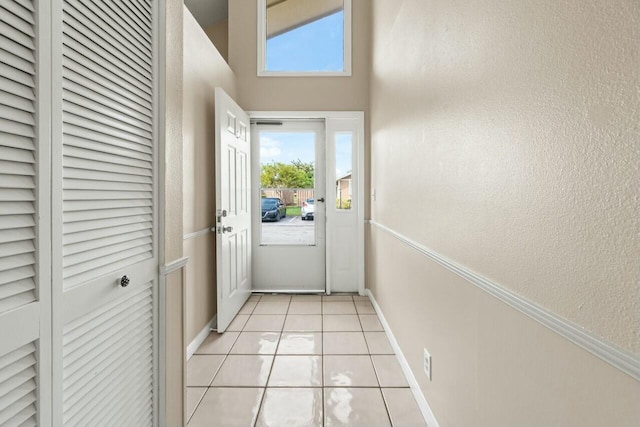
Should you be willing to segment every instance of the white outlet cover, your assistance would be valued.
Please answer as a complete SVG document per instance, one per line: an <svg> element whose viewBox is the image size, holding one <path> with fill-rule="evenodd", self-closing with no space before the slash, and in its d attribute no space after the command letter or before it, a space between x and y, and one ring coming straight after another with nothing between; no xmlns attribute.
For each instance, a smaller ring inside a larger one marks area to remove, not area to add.
<svg viewBox="0 0 640 427"><path fill-rule="evenodd" d="M423 365L425 373L428 379L431 381L432 377L432 369L431 356L427 350L428 349L424 348L424 353L423 357L424 357L423 361Z"/></svg>

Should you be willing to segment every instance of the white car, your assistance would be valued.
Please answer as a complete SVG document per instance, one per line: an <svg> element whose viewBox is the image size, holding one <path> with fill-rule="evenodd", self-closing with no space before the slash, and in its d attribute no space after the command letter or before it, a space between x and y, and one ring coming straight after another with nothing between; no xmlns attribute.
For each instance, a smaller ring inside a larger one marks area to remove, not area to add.
<svg viewBox="0 0 640 427"><path fill-rule="evenodd" d="M301 211L301 219L304 220L313 220L314 218L314 199L307 199L303 204Z"/></svg>

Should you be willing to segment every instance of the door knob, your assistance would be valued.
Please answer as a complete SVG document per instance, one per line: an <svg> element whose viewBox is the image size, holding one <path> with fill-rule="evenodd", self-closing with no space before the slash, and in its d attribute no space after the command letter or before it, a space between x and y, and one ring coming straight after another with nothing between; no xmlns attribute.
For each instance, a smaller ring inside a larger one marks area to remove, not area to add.
<svg viewBox="0 0 640 427"><path fill-rule="evenodd" d="M319 202L323 202L321 203L325 202L325 201L324 197L319 198L316 200Z"/></svg>
<svg viewBox="0 0 640 427"><path fill-rule="evenodd" d="M118 281L120 286L122 287L126 287L129 285L130 281L130 280L127 275L125 275L123 276Z"/></svg>
<svg viewBox="0 0 640 427"><path fill-rule="evenodd" d="M233 227L229 226L225 227L224 225L222 228L222 231L223 233L227 232L231 232L233 231Z"/></svg>

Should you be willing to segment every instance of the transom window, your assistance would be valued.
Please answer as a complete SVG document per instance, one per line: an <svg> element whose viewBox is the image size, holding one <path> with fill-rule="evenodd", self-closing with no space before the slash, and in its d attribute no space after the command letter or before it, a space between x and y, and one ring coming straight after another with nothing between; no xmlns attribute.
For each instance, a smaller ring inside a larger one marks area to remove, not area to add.
<svg viewBox="0 0 640 427"><path fill-rule="evenodd" d="M351 0L258 0L258 76L351 76Z"/></svg>

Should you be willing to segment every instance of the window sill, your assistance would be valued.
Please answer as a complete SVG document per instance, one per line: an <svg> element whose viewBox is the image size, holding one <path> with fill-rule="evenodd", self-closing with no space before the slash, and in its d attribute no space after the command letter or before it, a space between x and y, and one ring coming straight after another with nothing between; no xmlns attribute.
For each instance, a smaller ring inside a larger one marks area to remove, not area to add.
<svg viewBox="0 0 640 427"><path fill-rule="evenodd" d="M351 71L320 72L295 72L273 71L258 71L257 76L260 77L351 77L352 75Z"/></svg>

